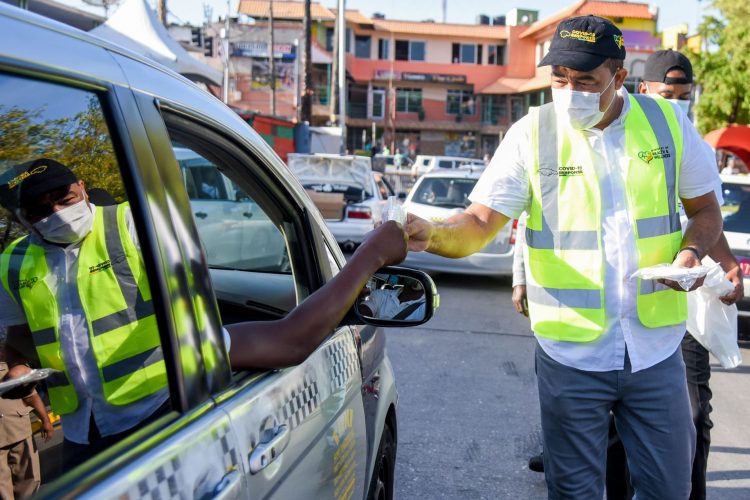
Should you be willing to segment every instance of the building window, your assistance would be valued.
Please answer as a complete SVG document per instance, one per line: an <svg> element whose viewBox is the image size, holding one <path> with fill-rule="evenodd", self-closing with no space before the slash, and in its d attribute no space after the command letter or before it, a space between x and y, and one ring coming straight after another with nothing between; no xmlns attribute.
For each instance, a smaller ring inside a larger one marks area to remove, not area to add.
<svg viewBox="0 0 750 500"><path fill-rule="evenodd" d="M482 97L482 119L483 123L497 125L501 120L507 116L507 95L487 95Z"/></svg>
<svg viewBox="0 0 750 500"><path fill-rule="evenodd" d="M381 38L378 43L378 58L381 60L389 60L389 39Z"/></svg>
<svg viewBox="0 0 750 500"><path fill-rule="evenodd" d="M397 88L396 97L396 112L406 112L417 113L422 107L422 89Z"/></svg>
<svg viewBox="0 0 750 500"><path fill-rule="evenodd" d="M416 41L412 41L410 44L410 60L415 61L425 61L425 42Z"/></svg>
<svg viewBox="0 0 750 500"><path fill-rule="evenodd" d="M363 59L371 59L371 36L361 36L357 35L355 38L355 57Z"/></svg>
<svg viewBox="0 0 750 500"><path fill-rule="evenodd" d="M452 46L452 59L453 63L468 63L470 64L481 63L481 47L473 44L462 44L454 43Z"/></svg>
<svg viewBox="0 0 750 500"><path fill-rule="evenodd" d="M325 37L325 47L328 52L333 51L334 45L334 29L332 28L326 28Z"/></svg>
<svg viewBox="0 0 750 500"><path fill-rule="evenodd" d="M345 32L346 37L345 38L345 52L347 53L351 53L351 41L353 33L351 29L347 28Z"/></svg>
<svg viewBox="0 0 750 500"><path fill-rule="evenodd" d="M475 99L473 93L469 90L447 90L447 103L446 110L447 114L459 115L473 115L475 112Z"/></svg>
<svg viewBox="0 0 750 500"><path fill-rule="evenodd" d="M417 41L396 40L395 47L395 59L405 61L409 60L414 61L425 61L425 42Z"/></svg>
<svg viewBox="0 0 750 500"><path fill-rule="evenodd" d="M488 65L504 65L504 45L488 45Z"/></svg>

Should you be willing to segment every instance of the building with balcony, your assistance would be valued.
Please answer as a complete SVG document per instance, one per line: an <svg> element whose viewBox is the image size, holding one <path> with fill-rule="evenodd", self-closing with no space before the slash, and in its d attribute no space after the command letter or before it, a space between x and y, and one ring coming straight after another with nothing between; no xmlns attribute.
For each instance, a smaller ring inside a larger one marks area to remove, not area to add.
<svg viewBox="0 0 750 500"><path fill-rule="evenodd" d="M477 156L494 152L504 133L533 106L550 101L549 68L537 68L538 61L545 55L557 24L567 17L592 14L610 18L623 32L629 55L625 65L631 75L627 85L632 90L641 75L646 56L662 46L656 32L657 13L644 3L580 0L549 18L539 19L537 11L515 8L502 17L479 16L475 25L391 20L379 15L370 18L357 11L346 11L346 35L347 102L346 117L348 149L357 150L376 141L409 154ZM241 0L239 7L240 20L247 20L232 28L230 44L233 106L269 113L268 34L269 1ZM301 69L299 56L302 52L304 2L274 1L277 115L297 117L297 98ZM312 6L314 103L313 125L328 124L338 112L329 106L333 79L334 38L336 11L314 2Z"/></svg>

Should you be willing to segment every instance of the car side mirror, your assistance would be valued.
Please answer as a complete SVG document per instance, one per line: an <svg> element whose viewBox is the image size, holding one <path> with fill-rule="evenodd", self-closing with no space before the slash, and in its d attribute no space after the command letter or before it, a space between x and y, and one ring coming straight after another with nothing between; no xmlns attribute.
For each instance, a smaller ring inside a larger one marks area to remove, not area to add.
<svg viewBox="0 0 750 500"><path fill-rule="evenodd" d="M408 194L407 193L402 191L397 194L398 199L403 201L404 200L406 199Z"/></svg>
<svg viewBox="0 0 750 500"><path fill-rule="evenodd" d="M346 317L352 320L357 324L365 324L390 327L401 327L418 326L430 320L439 305L439 295L436 287L430 276L423 272L401 267L384 267L374 274L362 290L352 309L351 314Z"/></svg>

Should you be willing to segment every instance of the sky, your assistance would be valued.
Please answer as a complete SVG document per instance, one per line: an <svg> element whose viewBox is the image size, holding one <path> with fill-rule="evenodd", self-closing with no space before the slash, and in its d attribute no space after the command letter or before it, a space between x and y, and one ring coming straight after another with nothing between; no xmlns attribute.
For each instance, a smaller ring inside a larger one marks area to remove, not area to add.
<svg viewBox="0 0 750 500"><path fill-rule="evenodd" d="M447 14L449 22L474 24L477 14L487 14L491 16L503 15L515 7L538 10L541 18L547 17L572 4L578 0L448 0ZM346 0L346 8L359 10L368 16L375 12L381 12L389 19L412 20L418 21L429 18L442 21L442 0ZM688 23L690 32L694 32L708 2L697 0L643 0L643 2L659 8L659 16L657 28L661 30L682 23ZM227 8L227 0L167 0L167 5L171 15L169 20L181 23L202 24L204 17L203 5L207 4L212 7L214 18L225 15ZM102 9L86 5L82 0L56 0L63 3L102 14ZM229 0L231 12L236 13L239 0ZM324 6L335 7L337 0L319 0ZM151 5L155 4L155 0L148 0Z"/></svg>

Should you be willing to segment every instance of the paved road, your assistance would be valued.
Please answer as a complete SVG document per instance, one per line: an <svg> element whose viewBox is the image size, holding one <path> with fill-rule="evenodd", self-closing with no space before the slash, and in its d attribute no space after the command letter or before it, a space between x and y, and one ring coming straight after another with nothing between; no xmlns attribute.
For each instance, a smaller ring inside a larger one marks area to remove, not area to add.
<svg viewBox="0 0 750 500"><path fill-rule="evenodd" d="M439 275L436 279L443 303L433 320L423 327L388 331L388 350L396 372L400 396L396 490L398 499L428 498L517 499L546 498L546 489L542 475L527 470L526 459L540 450L539 406L533 367L533 340L526 320L514 311L510 303L510 286L507 280ZM712 379L714 428L712 454L709 460L709 499L750 499L750 349L745 348L743 355L749 366L726 372L715 365Z"/></svg>

